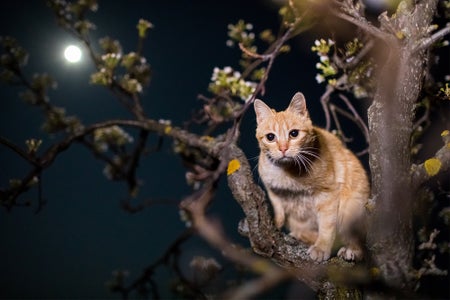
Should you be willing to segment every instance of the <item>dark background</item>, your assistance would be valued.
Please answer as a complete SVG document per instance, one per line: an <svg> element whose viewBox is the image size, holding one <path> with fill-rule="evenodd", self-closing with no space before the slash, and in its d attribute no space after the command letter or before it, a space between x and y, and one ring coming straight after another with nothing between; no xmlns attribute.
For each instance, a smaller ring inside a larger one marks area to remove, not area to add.
<svg viewBox="0 0 450 300"><path fill-rule="evenodd" d="M131 279L139 275L143 268L161 255L169 244L185 227L178 214L177 202L190 191L185 182L181 161L171 151L171 141L166 140L161 151L144 158L139 173L144 184L136 201L148 198L163 199L162 204L153 206L137 214L131 214L121 209L120 202L128 195L124 184L109 182L102 173L103 163L96 161L86 149L76 144L60 156L42 177L44 196L48 204L36 215L37 190L33 190L22 197L31 200L32 206L28 208L14 208L11 212L0 209L0 298L105 298L119 296L110 293L105 285L114 270L128 270ZM227 25L242 19L253 24L256 33L266 28L279 29L277 7L267 1L187 1L99 1L99 11L88 16L98 26L91 36L94 42L105 35L121 41L124 53L135 50L137 42L136 24L141 17L155 24L145 43L144 53L152 68L153 74L151 83L144 93L144 106L149 116L156 119L171 119L174 125L180 125L191 117L190 113L202 103L197 98L198 93L205 93L214 67L230 66L238 68L239 49L226 47ZM26 72L30 78L33 73L47 72L58 81L58 88L50 93L50 101L56 105L66 107L68 115L76 115L86 124L130 116L105 88L88 84L94 67L85 54L80 64L67 64L63 57L64 46L77 41L56 25L54 17L43 1L20 1L0 2L0 35L13 35L30 54ZM323 116L318 99L324 88L314 81L316 57L310 50L314 38L306 36L291 43L292 53L277 58L263 100L278 109L284 108L297 90L306 94L313 120L320 125L324 125ZM24 140L31 138L43 139L43 150L58 140L58 136L48 136L39 129L44 119L38 109L27 105L17 95L23 89L0 84L0 134L25 148ZM246 244L236 233L237 223L243 215L224 182L210 212L222 220L228 235L238 242ZM29 166L4 147L0 147L0 185L7 186L10 178L20 178L28 172ZM252 110L243 121L241 143L249 158L255 158L259 153L254 138L255 123ZM200 240L195 239L183 246L183 265L187 272L189 261L194 255L220 256ZM157 274L164 287L170 285L171 271L162 271Z"/></svg>

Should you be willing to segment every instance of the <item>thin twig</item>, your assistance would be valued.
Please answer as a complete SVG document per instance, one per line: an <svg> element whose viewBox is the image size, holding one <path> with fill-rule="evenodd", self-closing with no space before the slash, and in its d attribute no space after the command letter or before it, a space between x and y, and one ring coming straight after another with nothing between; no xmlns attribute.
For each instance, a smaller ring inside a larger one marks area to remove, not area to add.
<svg viewBox="0 0 450 300"><path fill-rule="evenodd" d="M0 143L10 149L32 165L36 166L39 164L31 155L27 153L18 146L4 137L0 136Z"/></svg>
<svg viewBox="0 0 450 300"><path fill-rule="evenodd" d="M237 113L232 129L233 135L237 139L239 135L239 128L243 116L248 109L253 103L257 95L261 93L263 96L265 92L265 85L272 68L275 59L280 52L281 48L291 36L291 32L292 33L298 20L297 19L296 23L291 25L286 32L273 44L275 45L272 51L262 56L255 53L253 54L260 59L268 60L267 67L260 81L256 87L255 90L250 98L244 105L242 109ZM244 46L239 46L242 48Z"/></svg>
<svg viewBox="0 0 450 300"><path fill-rule="evenodd" d="M131 284L126 287L117 287L116 290L121 293L124 299L128 299L131 293L134 291L138 292L141 286L142 288L147 283L151 283L153 289L152 293L155 295L159 294L156 289L156 285L154 284L153 275L157 267L167 264L171 256L175 256L179 255L181 245L184 243L192 236L193 232L190 228L181 233L168 247L160 257L155 260L152 264L145 268L140 276L134 280ZM180 272L179 274L180 278L185 278Z"/></svg>
<svg viewBox="0 0 450 300"><path fill-rule="evenodd" d="M339 96L344 102L349 110L352 112L353 118L351 118L358 126L363 133L364 136L367 144L369 143L369 130L366 124L354 107L348 98L342 94L339 94Z"/></svg>
<svg viewBox="0 0 450 300"><path fill-rule="evenodd" d="M261 276L257 278L244 283L237 287L231 289L225 292L223 299L230 299L237 300L246 299L250 299L259 295L266 291L267 291L281 283L286 280L293 277L289 273L281 269L273 269L268 272L264 272Z"/></svg>
<svg viewBox="0 0 450 300"><path fill-rule="evenodd" d="M439 149L436 152L432 158L436 160L435 162L439 165L438 172L441 173L445 172L450 169L450 135L449 130L445 130L441 135L443 143L443 146ZM426 161L420 164L413 164L411 168L412 176L412 181L415 186L420 186L424 183L431 179L434 176L438 173L430 173L430 170L425 167Z"/></svg>
<svg viewBox="0 0 450 300"><path fill-rule="evenodd" d="M428 105L424 105L425 109L424 113L422 115L413 125L412 132L414 132L421 126L427 127L431 122L430 117L430 106Z"/></svg>
<svg viewBox="0 0 450 300"><path fill-rule="evenodd" d="M352 138L350 138L346 137L345 133L342 128L338 117L336 112L340 113L342 115L347 117L351 117L351 115L349 113L333 104L334 103L330 103L329 105L331 114L336 125L339 137L341 138L344 143L347 143L352 141Z"/></svg>
<svg viewBox="0 0 450 300"><path fill-rule="evenodd" d="M351 23L357 26L371 35L378 38L382 40L386 40L389 36L378 28L369 23L365 17L360 14L354 7L350 7L343 3L338 1L334 1L337 5L338 9L331 9L331 12L338 17ZM352 14L348 13L351 12Z"/></svg>
<svg viewBox="0 0 450 300"><path fill-rule="evenodd" d="M33 180L52 164L59 155L70 147L73 143L77 142L86 143L84 138L98 129L109 127L116 125L138 128L158 133L160 135L164 135L181 140L194 147L204 148L208 149L206 141L202 140L199 136L174 127L168 132L166 129L168 125L162 124L154 120L148 120L144 121L132 120L111 120L94 124L79 130L75 133L69 135L61 141L51 146L39 157L35 159L36 163L33 168L21 181L20 185L8 191L10 194L9 203L2 203L9 208L15 205L15 202L18 196L29 189ZM110 163L113 163L109 158L102 156L102 159Z"/></svg>
<svg viewBox="0 0 450 300"><path fill-rule="evenodd" d="M320 101L325 114L326 124L325 129L330 132L331 126L331 120L329 108L331 94L336 91L337 87L341 86L347 82L348 78L346 74L344 74L340 77L339 77L334 85L329 84L327 85L325 93L321 96Z"/></svg>
<svg viewBox="0 0 450 300"><path fill-rule="evenodd" d="M37 181L38 186L38 206L36 209L35 214L38 214L44 206L46 203L46 202L43 195L42 178L41 174L36 175L38 182Z"/></svg>
<svg viewBox="0 0 450 300"><path fill-rule="evenodd" d="M320 101L325 115L325 119L326 123L325 128L327 131L330 131L331 127L331 120L329 106L330 99L330 95L335 91L335 87L332 85L328 84L325 92L321 97Z"/></svg>
<svg viewBox="0 0 450 300"><path fill-rule="evenodd" d="M413 53L415 53L426 49L432 46L437 41L445 36L450 33L450 23L448 23L445 27L434 33L434 34L427 38L423 39L418 43L413 50Z"/></svg>
<svg viewBox="0 0 450 300"><path fill-rule="evenodd" d="M357 66L366 56L373 48L375 44L375 42L373 39L369 39L362 49L361 49L353 59L345 63L345 64L344 68L349 69L351 69Z"/></svg>
<svg viewBox="0 0 450 300"><path fill-rule="evenodd" d="M136 174L137 168L139 164L141 156L145 149L145 147L149 133L149 132L150 131L141 129L140 132L139 136L139 140L136 144L135 148L131 157L131 161L128 168L127 175L127 180L129 191L130 195L131 194L135 193L135 189L137 188L138 184L136 177Z"/></svg>
<svg viewBox="0 0 450 300"><path fill-rule="evenodd" d="M145 209L145 208L157 205L169 205L174 206L178 205L178 202L174 200L164 199L153 199L151 198L140 201L140 203L133 205L130 198L124 199L126 200L121 201L121 205L122 209L129 213L134 214L139 212Z"/></svg>

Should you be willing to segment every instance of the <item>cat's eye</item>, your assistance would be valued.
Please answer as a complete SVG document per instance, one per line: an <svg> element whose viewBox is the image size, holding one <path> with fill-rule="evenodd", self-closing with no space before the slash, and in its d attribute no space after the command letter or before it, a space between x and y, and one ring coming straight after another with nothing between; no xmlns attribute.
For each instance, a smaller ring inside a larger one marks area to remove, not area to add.
<svg viewBox="0 0 450 300"><path fill-rule="evenodd" d="M299 132L298 130L294 129L293 131L292 129L289 133L289 136L294 138L298 136Z"/></svg>
<svg viewBox="0 0 450 300"><path fill-rule="evenodd" d="M275 138L275 134L271 133L267 133L269 134L266 134L266 139L269 141L273 141Z"/></svg>

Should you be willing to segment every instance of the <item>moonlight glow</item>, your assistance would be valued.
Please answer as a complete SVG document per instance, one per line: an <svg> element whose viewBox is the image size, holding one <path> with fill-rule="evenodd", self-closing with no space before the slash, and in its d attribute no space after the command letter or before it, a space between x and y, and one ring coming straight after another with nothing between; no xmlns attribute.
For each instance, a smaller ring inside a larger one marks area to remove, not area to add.
<svg viewBox="0 0 450 300"><path fill-rule="evenodd" d="M80 61L82 54L80 48L76 46L72 45L71 45L67 47L66 48L64 52L64 56L67 61L71 63L76 63Z"/></svg>

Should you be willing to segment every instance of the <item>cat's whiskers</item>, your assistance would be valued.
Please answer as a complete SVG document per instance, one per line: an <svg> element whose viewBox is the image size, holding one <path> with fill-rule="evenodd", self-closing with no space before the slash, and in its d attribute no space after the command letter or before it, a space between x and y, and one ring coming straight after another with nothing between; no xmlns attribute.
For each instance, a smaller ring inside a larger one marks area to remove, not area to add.
<svg viewBox="0 0 450 300"><path fill-rule="evenodd" d="M257 170L259 163L258 163L253 167L251 172L253 173L251 174L255 173L256 169Z"/></svg>
<svg viewBox="0 0 450 300"><path fill-rule="evenodd" d="M259 161L259 155L256 156L248 158L248 161L255 162L256 160L256 162L255 166L251 169L252 174L256 173L255 172L255 170L257 170L259 164L258 159Z"/></svg>
<svg viewBox="0 0 450 300"><path fill-rule="evenodd" d="M305 154L311 156L316 159L322 160L319 154L318 155L319 149L316 147L305 147L300 149L300 153Z"/></svg>
<svg viewBox="0 0 450 300"><path fill-rule="evenodd" d="M293 157L295 162L299 167L299 174L300 176L303 168L309 175L312 165L312 161L305 156L300 153L297 154L297 155Z"/></svg>
<svg viewBox="0 0 450 300"><path fill-rule="evenodd" d="M249 161L257 161L259 159L259 155L256 156L248 158Z"/></svg>
<svg viewBox="0 0 450 300"><path fill-rule="evenodd" d="M303 166L305 170L309 175L311 171L313 166L314 161L312 160L316 159L321 160L320 156L317 152L318 149L314 147L304 147L306 148L301 148L299 152L294 156L294 159L296 163L300 168L299 173L301 173L302 169L301 171L302 166Z"/></svg>

